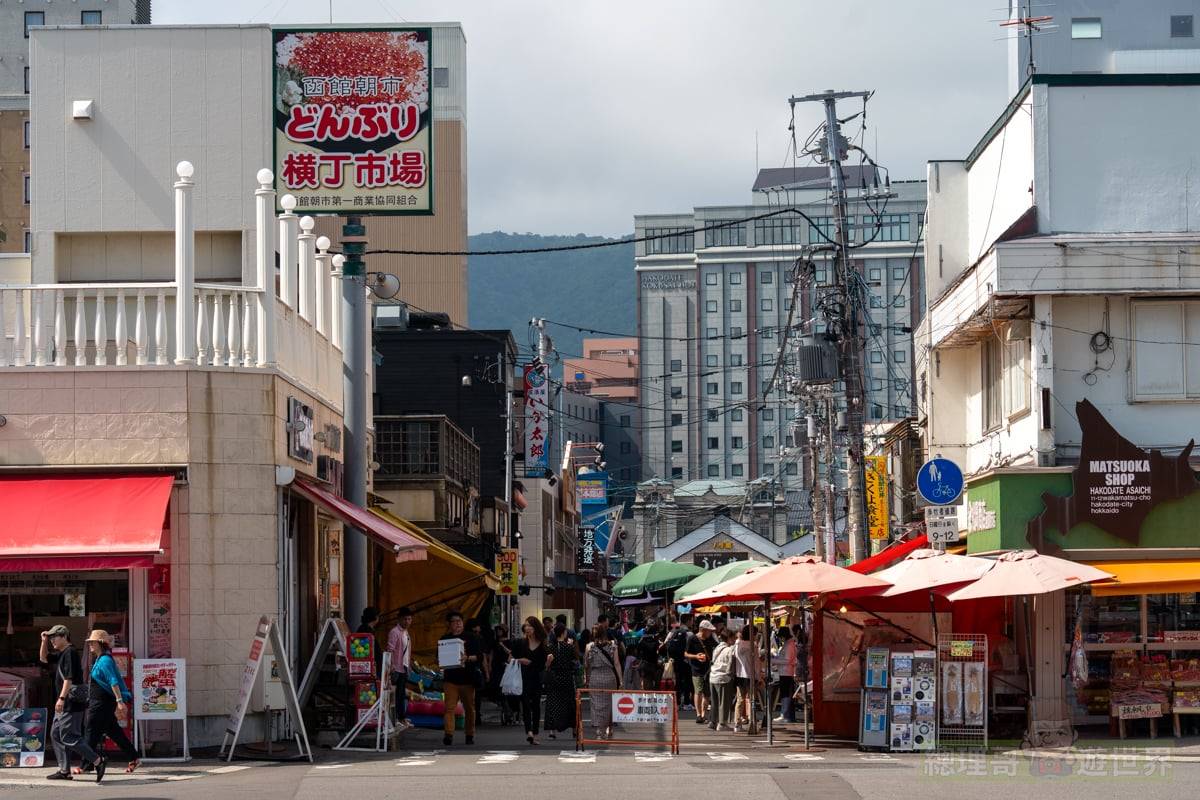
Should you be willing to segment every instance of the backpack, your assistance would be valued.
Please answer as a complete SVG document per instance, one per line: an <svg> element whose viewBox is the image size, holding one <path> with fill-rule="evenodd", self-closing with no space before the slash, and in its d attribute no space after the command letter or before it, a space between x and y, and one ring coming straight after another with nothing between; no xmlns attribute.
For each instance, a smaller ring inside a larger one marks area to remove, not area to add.
<svg viewBox="0 0 1200 800"><path fill-rule="evenodd" d="M682 659L685 655L688 633L682 629L677 629L671 636L667 644L667 654L672 659Z"/></svg>

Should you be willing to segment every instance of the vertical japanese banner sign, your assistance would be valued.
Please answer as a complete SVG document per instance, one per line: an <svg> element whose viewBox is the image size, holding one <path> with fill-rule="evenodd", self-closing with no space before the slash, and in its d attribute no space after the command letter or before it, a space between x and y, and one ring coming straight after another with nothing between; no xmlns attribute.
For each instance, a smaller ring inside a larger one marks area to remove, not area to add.
<svg viewBox="0 0 1200 800"><path fill-rule="evenodd" d="M545 366L537 368L529 365L524 368L525 419L525 457L526 477L544 477L549 465L549 454L548 450L549 432L548 402L549 396L547 375Z"/></svg>
<svg viewBox="0 0 1200 800"><path fill-rule="evenodd" d="M294 194L301 212L388 214L431 214L433 210L432 175L431 30L426 28L323 29L274 29L273 129L277 194Z"/></svg>
<svg viewBox="0 0 1200 800"><path fill-rule="evenodd" d="M496 564L496 573L500 580L498 594L502 596L517 596L519 587L519 571L518 567L519 553L518 549L503 549L495 556Z"/></svg>
<svg viewBox="0 0 1200 800"><path fill-rule="evenodd" d="M874 541L886 541L889 537L889 517L887 456L865 456L865 478L870 539Z"/></svg>

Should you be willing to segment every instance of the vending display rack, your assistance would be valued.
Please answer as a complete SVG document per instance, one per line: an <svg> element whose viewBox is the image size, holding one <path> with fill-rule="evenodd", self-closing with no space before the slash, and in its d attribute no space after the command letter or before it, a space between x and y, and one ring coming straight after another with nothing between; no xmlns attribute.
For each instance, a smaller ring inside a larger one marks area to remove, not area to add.
<svg viewBox="0 0 1200 800"><path fill-rule="evenodd" d="M942 749L986 749L988 742L988 665L989 661L987 637L981 634L947 634L939 634L937 647L938 707L937 741Z"/></svg>

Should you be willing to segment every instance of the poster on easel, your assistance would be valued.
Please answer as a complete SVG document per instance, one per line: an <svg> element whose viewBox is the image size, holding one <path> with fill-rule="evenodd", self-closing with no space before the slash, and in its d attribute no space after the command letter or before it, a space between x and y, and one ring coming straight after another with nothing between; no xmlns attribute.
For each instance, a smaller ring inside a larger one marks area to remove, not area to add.
<svg viewBox="0 0 1200 800"><path fill-rule="evenodd" d="M278 628L272 618L263 614L258 622L243 672L237 703L228 718L224 737L218 757L224 757L231 762L258 675L262 667L265 648L268 641L276 658L287 710L290 715L300 756L305 757L312 763L313 756L284 645Z"/></svg>
<svg viewBox="0 0 1200 800"><path fill-rule="evenodd" d="M134 659L131 689L133 697L134 746L143 750L143 759L149 762L185 762L191 760L187 728L186 679L186 663L184 659ZM144 751L147 736L143 734L143 724L159 720L178 720L182 721L182 753L179 757L146 758Z"/></svg>
<svg viewBox="0 0 1200 800"><path fill-rule="evenodd" d="M297 697L300 705L307 704L320 674L322 665L331 653L350 661L349 647L348 643L352 635L345 621L337 617L328 617L323 625L311 657L299 685Z"/></svg>

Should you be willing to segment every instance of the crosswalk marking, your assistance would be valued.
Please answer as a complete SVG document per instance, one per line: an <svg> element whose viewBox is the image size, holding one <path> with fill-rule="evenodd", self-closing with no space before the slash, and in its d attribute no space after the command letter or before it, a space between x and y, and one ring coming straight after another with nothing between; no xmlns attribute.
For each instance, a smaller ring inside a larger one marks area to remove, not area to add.
<svg viewBox="0 0 1200 800"><path fill-rule="evenodd" d="M215 768L207 770L207 774L227 774L249 769L251 765L231 765L226 767Z"/></svg>
<svg viewBox="0 0 1200 800"><path fill-rule="evenodd" d="M514 751L489 751L480 758L476 763L481 764L486 764L509 763L518 760L519 754Z"/></svg>
<svg viewBox="0 0 1200 800"><path fill-rule="evenodd" d="M561 751L558 759L560 763L595 763L596 759L596 752Z"/></svg>
<svg viewBox="0 0 1200 800"><path fill-rule="evenodd" d="M201 776L198 774L182 774L180 775L174 775L166 776L164 780L171 781L181 781L194 779Z"/></svg>
<svg viewBox="0 0 1200 800"><path fill-rule="evenodd" d="M788 754L785 754L784 759L792 761L819 761L824 760L824 756L808 753L792 753Z"/></svg>
<svg viewBox="0 0 1200 800"><path fill-rule="evenodd" d="M436 763L434 759L406 758L396 762L396 766L429 766Z"/></svg>
<svg viewBox="0 0 1200 800"><path fill-rule="evenodd" d="M663 753L651 751L634 751L634 757L635 761L644 763L663 762L670 762L674 756L668 753Z"/></svg>
<svg viewBox="0 0 1200 800"><path fill-rule="evenodd" d="M348 763L335 763L337 764L320 765L316 766L315 769L324 770L329 770L353 766Z"/></svg>
<svg viewBox="0 0 1200 800"><path fill-rule="evenodd" d="M708 752L707 754L710 759L714 761L733 761L748 760L748 756L744 754L735 752L724 753L716 752Z"/></svg>

